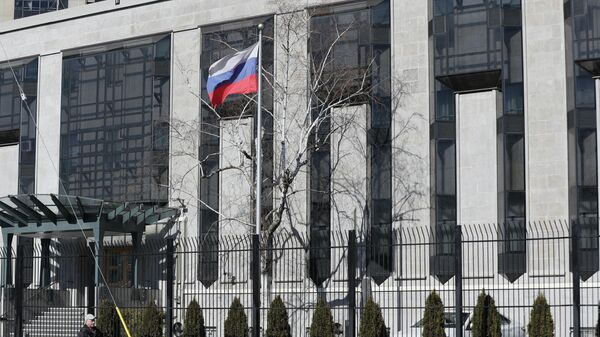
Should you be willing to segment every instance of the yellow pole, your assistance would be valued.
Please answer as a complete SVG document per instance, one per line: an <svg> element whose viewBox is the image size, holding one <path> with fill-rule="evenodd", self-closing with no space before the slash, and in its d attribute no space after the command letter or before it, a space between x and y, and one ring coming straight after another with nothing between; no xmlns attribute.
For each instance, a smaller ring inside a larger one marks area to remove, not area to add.
<svg viewBox="0 0 600 337"><path fill-rule="evenodd" d="M127 337L132 337L125 321L118 306L115 306L116 310L121 321L123 327L124 327Z"/></svg>

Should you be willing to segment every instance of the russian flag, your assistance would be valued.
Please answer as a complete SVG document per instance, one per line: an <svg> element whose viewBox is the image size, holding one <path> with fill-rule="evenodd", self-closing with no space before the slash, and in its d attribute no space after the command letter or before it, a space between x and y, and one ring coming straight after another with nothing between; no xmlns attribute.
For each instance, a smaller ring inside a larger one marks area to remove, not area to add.
<svg viewBox="0 0 600 337"><path fill-rule="evenodd" d="M212 64L209 69L207 83L207 90L210 102L214 108L222 104L229 95L236 94L244 94L253 93L258 91L257 75L257 61L258 57L259 43L256 43L248 48L225 57Z"/></svg>

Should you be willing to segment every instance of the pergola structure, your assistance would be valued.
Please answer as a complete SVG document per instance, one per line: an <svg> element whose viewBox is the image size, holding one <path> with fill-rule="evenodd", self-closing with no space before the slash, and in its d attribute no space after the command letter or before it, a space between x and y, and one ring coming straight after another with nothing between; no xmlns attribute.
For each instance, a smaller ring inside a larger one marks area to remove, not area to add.
<svg viewBox="0 0 600 337"><path fill-rule="evenodd" d="M161 220L173 218L179 215L179 210L175 208L152 206L147 206L141 203L118 203L89 198L66 195L46 194L31 194L27 195L11 195L0 198L0 228L7 252L7 259L1 285L6 285L10 277L11 246L14 235L46 239L42 241L42 250L44 250L44 244L49 245L49 239L54 238L80 237L93 238L95 246L95 257L97 266L101 266L102 246L104 235L128 234L132 235L132 243L134 252L138 251L146 225L153 224ZM40 282L42 286L48 285L50 281L50 271L42 267ZM133 276L133 285L137 287L137 259L134 255L132 268ZM96 267L95 282L99 284L99 271Z"/></svg>

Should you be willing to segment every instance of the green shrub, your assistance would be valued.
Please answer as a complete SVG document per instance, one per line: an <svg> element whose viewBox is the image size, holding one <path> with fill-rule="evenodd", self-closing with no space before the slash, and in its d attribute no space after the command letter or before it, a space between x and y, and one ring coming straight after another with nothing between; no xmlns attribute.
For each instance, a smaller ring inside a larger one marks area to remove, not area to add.
<svg viewBox="0 0 600 337"><path fill-rule="evenodd" d="M360 337L387 337L387 332L385 324L380 307L374 302L372 298L369 298L361 316L360 327Z"/></svg>
<svg viewBox="0 0 600 337"><path fill-rule="evenodd" d="M230 306L228 314L226 319L224 323L224 337L248 337L248 321L242 305L239 299L236 297Z"/></svg>
<svg viewBox="0 0 600 337"><path fill-rule="evenodd" d="M321 298L319 298L312 318L312 323L310 327L310 337L334 337L335 326L333 320L332 314L330 309L326 302Z"/></svg>
<svg viewBox="0 0 600 337"><path fill-rule="evenodd" d="M554 324L550 308L543 294L539 294L534 302L532 310L530 314L530 321L528 325L528 337L554 337Z"/></svg>
<svg viewBox="0 0 600 337"><path fill-rule="evenodd" d="M150 302L146 307L143 312L141 318L141 327L140 325L137 331L136 337L163 337L163 329L164 313L158 308L154 302Z"/></svg>
<svg viewBox="0 0 600 337"><path fill-rule="evenodd" d="M278 295L272 302L269 310L267 314L267 324L266 337L291 337L291 330L288 319L288 314L285 306L281 298Z"/></svg>
<svg viewBox="0 0 600 337"><path fill-rule="evenodd" d="M446 337L444 329L444 307L441 299L434 290L427 298L425 308L424 316L422 324L423 325L422 334L423 337Z"/></svg>
<svg viewBox="0 0 600 337"><path fill-rule="evenodd" d="M127 309L121 309L122 314L130 332L134 335L137 335L142 324L142 319L143 313L145 309L143 308L129 308ZM127 337L126 332L122 328L120 335L122 337Z"/></svg>
<svg viewBox="0 0 600 337"><path fill-rule="evenodd" d="M197 301L195 299L190 302L187 308L185 316L184 324L183 337L205 337L206 333L202 311Z"/></svg>
<svg viewBox="0 0 600 337"><path fill-rule="evenodd" d="M97 321L97 326L102 332L105 337L120 337L119 330L120 321L115 307L111 301L104 299L101 303L99 307Z"/></svg>
<svg viewBox="0 0 600 337"><path fill-rule="evenodd" d="M473 337L501 337L501 332L500 315L496 308L494 299L483 291L479 296L474 311L472 322L472 333Z"/></svg>

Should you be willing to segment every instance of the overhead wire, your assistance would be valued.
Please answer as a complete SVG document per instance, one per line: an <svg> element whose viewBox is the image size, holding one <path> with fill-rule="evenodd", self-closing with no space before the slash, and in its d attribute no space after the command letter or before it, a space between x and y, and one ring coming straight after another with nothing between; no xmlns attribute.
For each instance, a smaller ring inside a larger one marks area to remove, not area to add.
<svg viewBox="0 0 600 337"><path fill-rule="evenodd" d="M59 183L63 190L66 191L65 185L62 178L61 178L57 167L49 151L43 136L40 131L37 121L27 103L27 97L15 72L7 52L1 39L0 40L0 47L3 52L15 82L17 86L22 103L28 113L30 119L34 124L36 132L52 166L54 173L58 176ZM128 337L132 337L121 312L117 304L113 293L109 286L105 276L100 267L98 259L98 254L94 253L90 245L86 243L86 245L94 259L96 269L101 277L103 282L106 286L107 290ZM83 221L77 214L70 197L68 195L66 198L71 209L84 239L88 242L88 239L83 228ZM103 210L104 203L102 201L98 216L99 218ZM103 243L95 243L98 245Z"/></svg>

